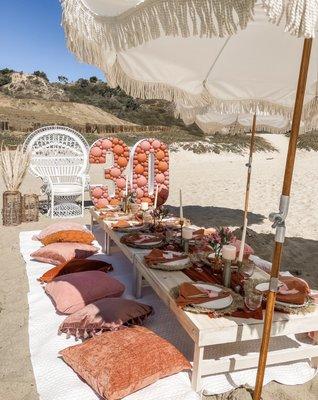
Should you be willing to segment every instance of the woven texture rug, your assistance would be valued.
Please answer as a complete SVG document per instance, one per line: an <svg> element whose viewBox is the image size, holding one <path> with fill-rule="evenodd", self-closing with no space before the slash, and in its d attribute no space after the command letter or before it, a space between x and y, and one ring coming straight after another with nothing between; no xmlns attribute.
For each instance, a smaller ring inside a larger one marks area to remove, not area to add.
<svg viewBox="0 0 318 400"><path fill-rule="evenodd" d="M29 305L29 340L31 359L38 393L41 400L95 400L99 398L94 391L79 378L57 355L60 350L78 343L72 338L66 339L65 335L58 336L57 332L59 324L64 320L65 316L56 314L54 306L37 279L52 266L30 260L30 254L40 247L39 243L31 239L36 231L20 232L20 250L25 262L29 285L28 301ZM171 342L191 361L193 356L193 342L170 311L149 286L143 288L143 298L138 300L154 307L155 313L146 321L145 326ZM201 397L192 390L188 373L181 373L166 378L125 398L127 400L196 400ZM316 372L309 364L307 359L299 362L273 366L267 368L264 384L274 380L287 385L302 384L312 379ZM253 387L255 380L256 369L251 369L227 374L221 374L203 378L203 388L210 394L226 393L236 387L247 384ZM97 254L92 258L100 258L112 264L115 270L108 274L116 278L126 285L125 298L133 298L133 266L116 248L111 256ZM233 343L226 346L222 345L207 349L205 357L217 359L228 358L234 354L258 353L259 347L259 341L250 341L243 344ZM272 349L293 347L299 345L293 337L280 337L272 339ZM102 233L97 231L97 238Z"/></svg>

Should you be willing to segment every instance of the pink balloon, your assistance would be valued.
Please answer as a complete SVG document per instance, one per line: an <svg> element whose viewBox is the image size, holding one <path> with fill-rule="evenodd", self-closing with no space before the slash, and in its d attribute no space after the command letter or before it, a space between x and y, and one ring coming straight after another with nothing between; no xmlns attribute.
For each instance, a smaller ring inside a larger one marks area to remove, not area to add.
<svg viewBox="0 0 318 400"><path fill-rule="evenodd" d="M116 180L116 185L117 183L118 188L122 189L125 188L126 184L126 180L124 178L120 178Z"/></svg>
<svg viewBox="0 0 318 400"><path fill-rule="evenodd" d="M102 208L108 205L109 203L107 199L103 198L99 199L97 202L97 206L98 208Z"/></svg>
<svg viewBox="0 0 318 400"><path fill-rule="evenodd" d="M137 198L140 198L144 196L144 193L142 189L141 188L137 188L136 192L137 196Z"/></svg>
<svg viewBox="0 0 318 400"><path fill-rule="evenodd" d="M102 188L98 187L97 187L93 189L92 192L92 196L95 198L99 198L103 195L103 191Z"/></svg>
<svg viewBox="0 0 318 400"><path fill-rule="evenodd" d="M137 185L140 187L142 187L146 185L147 183L147 179L143 176L142 176L138 178L137 181Z"/></svg>
<svg viewBox="0 0 318 400"><path fill-rule="evenodd" d="M133 184L133 188L136 189L137 189L138 185L137 187L137 184Z"/></svg>
<svg viewBox="0 0 318 400"><path fill-rule="evenodd" d="M152 143L152 146L156 149L160 148L160 141L155 139Z"/></svg>
<svg viewBox="0 0 318 400"><path fill-rule="evenodd" d="M99 147L95 146L93 147L92 147L91 151L91 155L95 156L96 157L100 157L102 155L102 151Z"/></svg>
<svg viewBox="0 0 318 400"><path fill-rule="evenodd" d="M110 171L111 176L115 177L119 177L121 174L121 170L118 168L112 168Z"/></svg>
<svg viewBox="0 0 318 400"><path fill-rule="evenodd" d="M169 185L169 181L167 180L165 180L164 183L165 185Z"/></svg>
<svg viewBox="0 0 318 400"><path fill-rule="evenodd" d="M157 174L155 180L156 178L156 182L161 184L164 183L165 179L165 175L160 173L161 174Z"/></svg>
<svg viewBox="0 0 318 400"><path fill-rule="evenodd" d="M144 151L148 151L149 150L151 146L149 142L149 141L146 140L144 141L140 144L140 146Z"/></svg>
<svg viewBox="0 0 318 400"><path fill-rule="evenodd" d="M103 139L101 143L101 144L103 148L108 150L109 149L112 147L112 142L108 139Z"/></svg>

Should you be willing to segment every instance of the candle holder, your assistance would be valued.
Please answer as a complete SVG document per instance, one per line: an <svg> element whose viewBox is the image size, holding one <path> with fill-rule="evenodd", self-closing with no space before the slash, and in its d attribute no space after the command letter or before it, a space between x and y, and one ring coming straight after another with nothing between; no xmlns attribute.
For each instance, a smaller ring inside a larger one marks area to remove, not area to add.
<svg viewBox="0 0 318 400"><path fill-rule="evenodd" d="M190 240L188 239L184 239L183 237L183 248L185 253L188 254L189 254L189 246Z"/></svg>
<svg viewBox="0 0 318 400"><path fill-rule="evenodd" d="M231 260L224 260L223 273L223 284L224 286L229 288L231 285Z"/></svg>

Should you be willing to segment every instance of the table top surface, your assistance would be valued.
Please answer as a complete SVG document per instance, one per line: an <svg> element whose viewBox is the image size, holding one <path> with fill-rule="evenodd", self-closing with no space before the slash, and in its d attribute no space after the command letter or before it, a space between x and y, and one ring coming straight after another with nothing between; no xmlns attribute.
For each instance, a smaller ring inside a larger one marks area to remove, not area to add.
<svg viewBox="0 0 318 400"><path fill-rule="evenodd" d="M197 314L184 311L178 307L170 293L172 289L178 286L183 282L191 282L191 279L185 275L182 271L166 271L149 268L144 261L144 256L149 250L138 249L127 246L119 241L124 234L111 229L111 221L100 220L98 212L92 208L90 210L92 216L107 233L125 255L135 266L161 299L167 304L174 313L183 327L194 340L203 346L219 343L224 343L242 340L250 340L262 338L263 321L250 318L251 319L229 317L213 318L203 314ZM315 311L311 313L295 315L277 312L274 313L272 328L272 336L278 336L306 332L314 330L318 330L318 306ZM263 270L256 268L254 273L253 278L258 279L269 279L269 275Z"/></svg>

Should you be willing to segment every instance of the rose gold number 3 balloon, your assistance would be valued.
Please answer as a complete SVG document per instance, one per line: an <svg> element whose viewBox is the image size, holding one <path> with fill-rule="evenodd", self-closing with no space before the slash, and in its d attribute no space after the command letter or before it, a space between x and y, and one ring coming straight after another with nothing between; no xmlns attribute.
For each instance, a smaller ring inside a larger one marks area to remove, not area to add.
<svg viewBox="0 0 318 400"><path fill-rule="evenodd" d="M132 150L131 161L132 170L130 172L130 177L132 184L132 189L136 191L138 203L146 201L153 205L157 185L158 187L158 205L164 204L168 197L169 191L169 154L167 145L156 139L147 138L136 143Z"/></svg>
<svg viewBox="0 0 318 400"><path fill-rule="evenodd" d="M90 148L89 159L90 164L105 164L107 157L112 157L113 162L110 168L105 169L104 174L106 180L106 184L90 185L90 192L93 203L96 208L102 208L110 204L115 205L119 204L124 194L126 185L126 175L124 172L129 163L130 150L126 144L121 139L110 137L112 138L105 138L97 140Z"/></svg>

